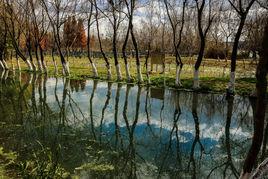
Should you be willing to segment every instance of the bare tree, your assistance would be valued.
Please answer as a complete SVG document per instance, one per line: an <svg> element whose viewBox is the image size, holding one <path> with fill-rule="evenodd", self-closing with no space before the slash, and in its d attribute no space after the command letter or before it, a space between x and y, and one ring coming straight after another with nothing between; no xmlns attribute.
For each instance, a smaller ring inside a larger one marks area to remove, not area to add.
<svg viewBox="0 0 268 179"><path fill-rule="evenodd" d="M232 16L233 13L227 9L226 10L222 9L220 12L220 16L219 23L220 28L224 37L225 45L225 55L226 61L227 63L227 59L229 52L229 43L230 39L234 33L235 29L234 28L235 25L233 21Z"/></svg>
<svg viewBox="0 0 268 179"><path fill-rule="evenodd" d="M23 13L22 7L15 3L15 2L7 0L5 0L5 2L2 11L1 16L5 24L5 26L7 29L8 34L11 40L12 45L16 52L16 56L17 55L27 64L29 72L30 71L34 70L33 69L31 62L26 58L25 54L23 54L20 44L20 40L22 33L22 29L24 29L25 23L25 13ZM21 1L17 1L18 4ZM18 63L19 65L19 60Z"/></svg>
<svg viewBox="0 0 268 179"><path fill-rule="evenodd" d="M88 0L88 3L90 7L90 10L88 14L87 21L87 33L88 31L87 38L87 56L90 63L92 67L93 77L98 77L98 72L96 66L91 57L91 42L90 44L91 38L91 27L93 23L93 11L94 5L92 1L93 0Z"/></svg>
<svg viewBox="0 0 268 179"><path fill-rule="evenodd" d="M144 42L146 51L145 59L146 75L148 83L148 84L152 83L150 81L150 71L148 67L149 63L148 65L149 58L151 55L152 45L154 40L157 38L156 35L158 31L158 29L160 25L154 19L157 10L155 7L154 1L150 1L147 8L150 9L150 10L146 12L146 19L147 21L144 20L142 24L142 28L143 27L140 33L141 37L141 41ZM151 63L152 65L152 60Z"/></svg>
<svg viewBox="0 0 268 179"><path fill-rule="evenodd" d="M127 15L129 23L129 29L132 41L135 51L136 66L137 70L137 76L138 82L143 82L143 79L141 69L139 55L138 43L137 42L134 31L133 22L134 11L137 4L137 0L124 0L126 5L127 11Z"/></svg>
<svg viewBox="0 0 268 179"><path fill-rule="evenodd" d="M57 49L59 54L63 69L63 73L68 76L69 75L70 75L69 63L65 58L62 49L62 45L63 47L60 31L61 31L61 27L64 23L66 18L66 12L71 12L74 7L72 6L76 3L73 1L53 0L49 2L45 1L46 0L41 0L41 3L47 15L53 31L53 34L56 46Z"/></svg>
<svg viewBox="0 0 268 179"><path fill-rule="evenodd" d="M235 36L232 52L231 57L231 65L230 80L228 86L227 93L229 94L233 94L235 91L235 76L236 64L238 48L239 42L242 32L247 16L250 9L255 1L256 0L249 0L251 1L243 0L228 0L228 1L233 9L235 10L238 15L240 19L239 25Z"/></svg>
<svg viewBox="0 0 268 179"><path fill-rule="evenodd" d="M33 45L34 39L34 33L33 31L35 30L32 24L31 17L32 16L31 9L30 0L26 0L28 1L25 1L25 4L21 4L21 6L24 6L25 10L24 9L25 14L25 18L26 18L25 22L26 26L25 30L26 30L25 34L26 38L26 47L28 51L29 58L32 64L33 68L33 69L36 73L37 69L35 62L33 60L33 54L32 56L33 49L34 43Z"/></svg>
<svg viewBox="0 0 268 179"><path fill-rule="evenodd" d="M130 20L127 27L127 30L124 41L122 47L122 52L125 66L126 76L128 82L132 81L131 80L131 76L130 74L128 61L127 56L126 50L127 48L127 44L129 39L130 29Z"/></svg>
<svg viewBox="0 0 268 179"><path fill-rule="evenodd" d="M103 48L100 34L99 23L99 10L98 5L96 0L94 0L95 12L96 10L95 14L96 26L97 30L97 34L100 48L101 52L102 55L106 64L107 72L107 77L109 81L111 78L111 67L109 61L109 60L105 54Z"/></svg>
<svg viewBox="0 0 268 179"><path fill-rule="evenodd" d="M8 67L5 61L4 56L5 51L7 47L7 29L3 21L0 20L1 27L0 28L0 65L2 69L3 70L7 70L8 68Z"/></svg>
<svg viewBox="0 0 268 179"><path fill-rule="evenodd" d="M107 8L103 11L102 12L111 24L113 32L112 43L112 48L113 52L114 62L116 69L117 79L118 81L122 80L122 77L120 65L118 57L118 48L117 50L118 42L118 31L121 23L124 19L123 12L122 14L124 2L123 0L108 0ZM108 13L105 13L106 12Z"/></svg>
<svg viewBox="0 0 268 179"><path fill-rule="evenodd" d="M215 16L215 14L212 14L212 0L207 1L205 0L195 0L197 12L197 16L198 30L200 41L198 56L194 68L194 81L193 88L197 89L198 88L200 87L199 82L199 68L203 59L206 43L206 39L207 35L212 23ZM206 24L204 27L204 16L206 4L208 5L208 15Z"/></svg>
<svg viewBox="0 0 268 179"><path fill-rule="evenodd" d="M176 61L176 78L175 85L180 86L181 86L180 76L182 69L183 65L181 57L179 50L180 45L181 45L183 29L184 28L185 16L185 10L187 2L187 0L183 0L182 9L181 19L180 21L177 13L179 13L175 10L174 5L175 7L179 5L180 4L175 1L172 5L170 1L164 0L165 5L167 14L172 28L173 40L173 44L175 53ZM180 28L179 33L177 38L177 30L179 25L180 25ZM171 13L170 11L171 8Z"/></svg>
<svg viewBox="0 0 268 179"><path fill-rule="evenodd" d="M256 85L257 96L256 103L256 111L254 117L254 132L251 146L248 153L243 166L243 170L241 174L241 178L249 178L250 176L255 163L262 144L264 127L264 122L266 110L266 100L265 100L267 96L266 94L267 88L267 78L266 78L268 71L268 17L267 19L266 26L264 32L264 37L263 37L261 53L260 52L261 57L256 71L256 76L257 80ZM262 170L267 170L267 163L266 166L261 168L260 171L257 171L254 178L260 177L262 176L258 176L258 173L264 172Z"/></svg>
<svg viewBox="0 0 268 179"><path fill-rule="evenodd" d="M47 67L44 61L44 51L42 46L41 43L46 34L49 27L49 23L47 21L44 10L39 2L40 1L32 0L28 0L30 5L32 21L31 21L33 25L33 29L32 33L34 38L35 54L37 62L38 62L38 68L40 72L43 72L47 73ZM39 59L38 49L40 53L40 57Z"/></svg>

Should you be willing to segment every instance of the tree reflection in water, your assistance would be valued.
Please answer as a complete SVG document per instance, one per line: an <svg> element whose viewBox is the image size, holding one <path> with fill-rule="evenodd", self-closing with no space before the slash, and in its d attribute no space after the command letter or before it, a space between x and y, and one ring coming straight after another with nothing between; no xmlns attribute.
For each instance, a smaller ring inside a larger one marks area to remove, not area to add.
<svg viewBox="0 0 268 179"><path fill-rule="evenodd" d="M140 178L144 177L197 178L206 178L223 177L238 178L245 154L243 151L250 146L250 135L252 131L249 123L252 116L249 106L249 101L239 97L231 98L225 103L221 100L216 100L222 97L216 94L203 94L165 90L158 99L152 92L151 88L138 86L107 83L99 81L86 81L82 80L76 81L68 79L52 78L42 75L17 75L16 77L3 75L0 86L0 121L14 126L20 124L18 128L1 128L0 139L6 148L21 153L21 160L32 160L31 154L40 150L40 144L52 152L53 165L62 166L74 175L93 177L111 177ZM266 148L263 144L262 153L264 159L266 156ZM99 170L101 166L107 170ZM26 155L24 151L28 151Z"/></svg>
<svg viewBox="0 0 268 179"><path fill-rule="evenodd" d="M192 109L192 113L194 121L195 127L195 137L193 142L192 145L190 153L190 157L188 165L188 170L189 170L191 165L192 165L192 169L191 174L192 172L192 178L197 178L197 176L196 172L197 168L195 158L195 149L197 144L199 144L200 152L200 161L202 158L203 153L204 155L205 149L203 145L200 140L200 136L199 121L197 110L198 104L198 93L193 93Z"/></svg>

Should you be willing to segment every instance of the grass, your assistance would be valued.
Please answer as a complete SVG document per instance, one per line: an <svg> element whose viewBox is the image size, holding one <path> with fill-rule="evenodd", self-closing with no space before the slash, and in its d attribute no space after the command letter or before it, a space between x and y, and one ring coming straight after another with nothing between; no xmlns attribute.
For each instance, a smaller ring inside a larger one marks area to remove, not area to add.
<svg viewBox="0 0 268 179"><path fill-rule="evenodd" d="M200 67L200 87L199 91L206 92L225 92L228 84L229 77L230 61L226 62L223 60L204 59ZM175 70L176 68L175 63L166 66L166 71L165 75L159 73L161 70L161 66L158 67L158 72L154 71L150 74L151 82L151 86L159 87L163 88L166 87L178 89L192 89L193 77L193 67L195 62L195 58L185 57L183 59L184 65L183 70L181 75L182 87L175 87ZM256 65L251 63L251 60L242 60L237 62L236 85L236 93L240 95L250 95L255 88L255 73ZM85 79L92 78L92 70L86 57L78 58L71 57L69 60L71 74L68 78L77 79ZM94 59L96 66L98 70L100 80L107 80L107 72L105 66L104 60L100 58L101 59ZM136 76L135 59L129 59L130 67L130 71L133 79L133 83L137 83ZM53 63L50 56L46 56L46 62L48 67L49 75L54 75L54 70ZM141 58L142 69L144 80L143 85L147 85L146 73L146 69L143 65L145 60ZM120 59L121 70L123 78L122 82L126 82L125 75L124 64L122 59ZM112 59L109 60L112 66L112 72L113 76L111 81L117 81L116 78L115 68ZM57 76L62 76L60 72L62 71L61 65L59 58L56 58L59 69L59 72ZM27 70L27 67L25 63L21 63L22 70ZM175 62L175 60L173 57L169 57L169 59ZM11 68L11 59L8 63ZM15 64L15 60L13 59L13 64Z"/></svg>

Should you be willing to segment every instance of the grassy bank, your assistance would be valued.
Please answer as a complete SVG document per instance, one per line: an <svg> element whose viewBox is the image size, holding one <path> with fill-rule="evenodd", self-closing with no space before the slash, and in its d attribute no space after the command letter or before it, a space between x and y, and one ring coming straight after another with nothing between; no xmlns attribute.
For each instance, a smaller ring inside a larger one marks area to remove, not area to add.
<svg viewBox="0 0 268 179"><path fill-rule="evenodd" d="M205 92L225 92L228 84L230 64L230 61L208 59L204 59L200 68L200 91ZM161 88L166 87L178 89L188 89L192 90L193 76L193 66L195 62L195 58L183 57L184 67L181 76L182 87L175 87L175 71L176 67L174 62L170 65L166 65L166 74L160 74L161 70L161 65L158 66L158 71L156 71L156 67L154 67L154 71L150 74L151 82L150 86L161 87ZM250 95L255 88L255 74L256 64L249 60L239 60L237 66L236 93L240 95ZM70 68L71 74L69 78L76 79L87 79L92 78L92 70L87 58L73 58L69 58ZM98 70L100 80L107 80L107 73L103 59L94 59ZM133 83L137 83L136 78L136 73L135 62L134 58L129 60L131 74L133 79ZM50 56L46 56L46 61L49 71L49 75L54 75L54 69L52 60ZM143 85L147 85L146 70L143 64L145 60L141 59L144 81ZM122 83L126 83L123 59L120 59L121 69L123 77ZM112 81L116 81L115 68L112 59L109 60L112 66L112 72L113 74ZM61 70L62 72L61 64L59 58L56 58L58 64L59 70L57 76L61 76ZM11 61L8 61L9 67L11 67L13 62L14 67L16 68L15 58ZM21 62L22 70L27 70L25 63ZM175 62L175 59L173 57L169 57L170 60Z"/></svg>

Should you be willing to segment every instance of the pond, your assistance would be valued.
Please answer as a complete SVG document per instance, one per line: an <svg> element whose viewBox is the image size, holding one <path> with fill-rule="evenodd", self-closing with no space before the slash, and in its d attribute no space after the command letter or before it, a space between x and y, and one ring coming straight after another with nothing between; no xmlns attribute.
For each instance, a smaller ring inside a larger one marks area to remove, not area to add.
<svg viewBox="0 0 268 179"><path fill-rule="evenodd" d="M72 80L65 78L58 78L24 73L20 74L10 73L2 74L0 86L0 136L1 146L8 151L15 151L18 155L18 160L24 165L31 162L39 165L37 169L41 171L52 169L59 167L73 176L84 178L215 178L235 178L239 177L244 160L252 141L253 127L253 101L245 97L238 96L228 101L223 94L205 94L165 89L157 89L152 87L112 83L95 80ZM263 157L265 154L265 148L263 148ZM48 168L48 164L54 167Z"/></svg>

